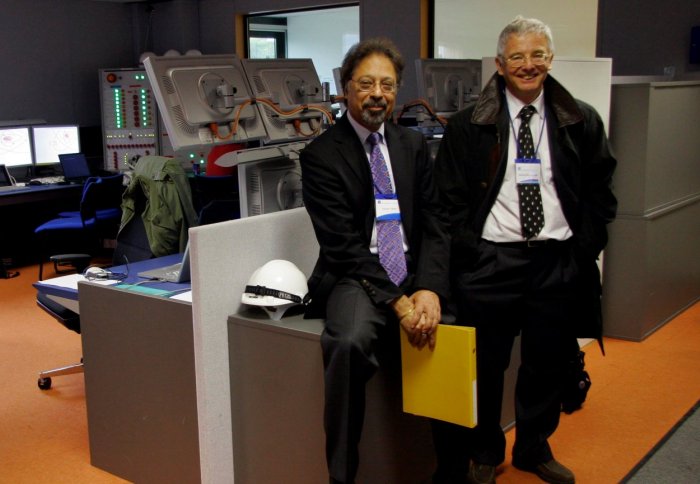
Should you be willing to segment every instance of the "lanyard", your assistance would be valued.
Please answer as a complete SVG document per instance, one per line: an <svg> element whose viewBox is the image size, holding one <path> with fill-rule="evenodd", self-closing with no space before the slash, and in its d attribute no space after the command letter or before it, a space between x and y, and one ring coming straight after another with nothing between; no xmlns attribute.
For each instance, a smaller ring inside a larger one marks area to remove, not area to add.
<svg viewBox="0 0 700 484"><path fill-rule="evenodd" d="M539 133L537 145L535 147L535 156L537 156L542 139L543 135L544 128L546 123L546 110L545 110ZM510 116L510 114L508 111L508 115L514 139L516 146L516 159L517 157L517 153L519 152L518 139L514 126L513 120Z"/></svg>

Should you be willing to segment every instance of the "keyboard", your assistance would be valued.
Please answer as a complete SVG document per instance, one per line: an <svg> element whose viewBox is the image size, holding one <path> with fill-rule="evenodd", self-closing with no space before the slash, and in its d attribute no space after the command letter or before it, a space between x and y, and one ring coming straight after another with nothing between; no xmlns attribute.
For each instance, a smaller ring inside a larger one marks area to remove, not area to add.
<svg viewBox="0 0 700 484"><path fill-rule="evenodd" d="M42 177L30 179L30 183L38 183L42 185L47 185L65 183L65 179L64 176L45 176L47 177Z"/></svg>

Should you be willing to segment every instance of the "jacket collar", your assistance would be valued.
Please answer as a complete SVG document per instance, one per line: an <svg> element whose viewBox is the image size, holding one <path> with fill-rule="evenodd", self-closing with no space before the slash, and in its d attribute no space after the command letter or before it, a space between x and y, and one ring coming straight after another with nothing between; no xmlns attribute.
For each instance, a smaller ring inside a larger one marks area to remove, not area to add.
<svg viewBox="0 0 700 484"><path fill-rule="evenodd" d="M557 81L549 74L544 82L545 104L553 110L559 127L575 124L583 120L583 115L572 95ZM505 86L505 82L499 74L495 73L484 88L474 109L471 119L471 123L482 125L496 124L505 101L503 93Z"/></svg>

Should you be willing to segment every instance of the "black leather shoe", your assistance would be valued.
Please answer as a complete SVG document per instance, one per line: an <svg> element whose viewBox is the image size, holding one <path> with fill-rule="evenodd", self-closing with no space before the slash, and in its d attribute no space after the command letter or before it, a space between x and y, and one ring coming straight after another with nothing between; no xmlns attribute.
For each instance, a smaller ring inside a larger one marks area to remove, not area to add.
<svg viewBox="0 0 700 484"><path fill-rule="evenodd" d="M553 484L575 484L575 477L573 472L554 459L552 459L545 463L541 463L535 466L521 466L514 462L513 463L514 467L524 471L534 473L544 481Z"/></svg>
<svg viewBox="0 0 700 484"><path fill-rule="evenodd" d="M495 484L496 466L477 463L472 461L468 475L468 483L473 484Z"/></svg>

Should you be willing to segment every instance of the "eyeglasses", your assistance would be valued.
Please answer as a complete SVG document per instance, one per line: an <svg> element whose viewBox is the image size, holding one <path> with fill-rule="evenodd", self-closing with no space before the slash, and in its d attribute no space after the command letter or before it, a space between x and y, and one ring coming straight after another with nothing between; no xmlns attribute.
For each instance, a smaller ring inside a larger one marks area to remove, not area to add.
<svg viewBox="0 0 700 484"><path fill-rule="evenodd" d="M379 84L380 89L383 93L388 94L394 93L397 90L397 86L395 82L386 80L378 81L379 82L369 79L364 78L357 80L352 79L350 80L356 84L357 88L360 92L370 92L374 90L376 85Z"/></svg>
<svg viewBox="0 0 700 484"><path fill-rule="evenodd" d="M506 61L511 67L518 68L524 66L529 58L532 64L536 66L544 66L551 57L551 55L544 52L536 52L529 56L521 54L515 54L507 58Z"/></svg>

